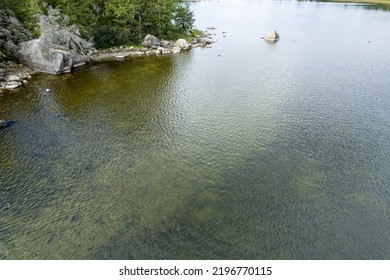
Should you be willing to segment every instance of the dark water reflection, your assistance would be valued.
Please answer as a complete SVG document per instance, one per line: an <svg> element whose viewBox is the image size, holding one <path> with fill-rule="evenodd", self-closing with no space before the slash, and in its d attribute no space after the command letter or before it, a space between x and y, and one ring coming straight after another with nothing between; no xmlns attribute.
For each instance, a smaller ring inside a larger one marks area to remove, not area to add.
<svg viewBox="0 0 390 280"><path fill-rule="evenodd" d="M54 76L40 75L31 84L15 93L0 97L0 118L15 119L15 125L0 132L0 258L7 259L341 259L388 259L390 255L389 183L390 179L390 119L388 91L390 80L388 76L390 33L383 32L390 27L390 14L357 6L293 2L249 1L207 1L193 4L200 28L217 24L216 36L220 40L210 49L197 49L178 56L132 58L122 62L98 63L79 69L72 75ZM273 45L261 41L260 37L275 27L281 35L281 41Z"/></svg>

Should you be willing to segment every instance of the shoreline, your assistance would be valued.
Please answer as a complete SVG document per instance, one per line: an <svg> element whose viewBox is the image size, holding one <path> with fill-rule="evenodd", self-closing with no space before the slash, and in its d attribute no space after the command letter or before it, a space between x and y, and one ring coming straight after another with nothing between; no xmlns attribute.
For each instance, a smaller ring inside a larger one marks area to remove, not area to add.
<svg viewBox="0 0 390 280"><path fill-rule="evenodd" d="M203 31L200 35L192 38L191 42L188 42L184 39L178 39L176 42L172 41L161 41L161 46L152 46L148 47L136 46L122 46L104 50L97 50L92 53L88 62L82 63L73 68L74 69L87 63L90 63L102 61L118 61L125 60L126 57L135 56L164 55L173 55L188 51L194 48L211 48L211 45L217 41L214 37L217 34L213 34L207 31ZM32 69L27 66L10 61L0 64L0 68L2 71L2 78L0 75L0 94L2 97L5 93L12 92L23 86L28 84L28 80L32 79L33 75L41 72L39 72ZM62 74L53 74L57 76Z"/></svg>
<svg viewBox="0 0 390 280"><path fill-rule="evenodd" d="M114 50L106 50L94 52L91 56L91 61L99 61L122 60L128 57L140 56L163 55L173 55L182 53L190 50L196 48L202 47L210 49L211 45L201 46L197 44L196 45L192 44L189 49L182 48L181 50L170 48L158 47L157 49L149 48L126 47L113 49Z"/></svg>
<svg viewBox="0 0 390 280"><path fill-rule="evenodd" d="M387 5L390 9L390 0L333 0L329 1L316 1L314 2L318 2L337 3L341 3L354 4L358 4L377 5Z"/></svg>
<svg viewBox="0 0 390 280"><path fill-rule="evenodd" d="M312 0L305 1L303 0L298 0L298 2L306 2L325 3L329 3L348 4L353 4L362 5L384 7L388 7L386 8L390 9L390 0L318 0L320 1Z"/></svg>
<svg viewBox="0 0 390 280"><path fill-rule="evenodd" d="M32 79L37 72L22 64L17 63L12 61L3 62L3 68L0 68L4 71L3 76L4 80L0 82L0 94L3 95L8 92L16 89L20 87L28 84L28 80Z"/></svg>

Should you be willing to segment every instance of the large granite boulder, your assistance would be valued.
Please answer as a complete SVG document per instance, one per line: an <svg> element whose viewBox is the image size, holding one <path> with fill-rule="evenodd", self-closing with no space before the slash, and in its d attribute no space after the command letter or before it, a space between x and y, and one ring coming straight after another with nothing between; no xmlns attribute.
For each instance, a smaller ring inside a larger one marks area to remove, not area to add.
<svg viewBox="0 0 390 280"><path fill-rule="evenodd" d="M44 45L39 39L35 39L30 41L24 42L19 45L20 48L19 53L19 60L24 64L36 71L52 74L70 73L73 63L72 55L67 51L63 50L59 48L51 48Z"/></svg>
<svg viewBox="0 0 390 280"><path fill-rule="evenodd" d="M279 40L279 35L275 30L271 32L269 32L265 37L264 35L263 39L270 42L275 42Z"/></svg>
<svg viewBox="0 0 390 280"><path fill-rule="evenodd" d="M144 47L151 48L153 48L158 49L156 48L161 47L161 43L159 39L156 37L152 35L147 35L144 39L144 41L140 44Z"/></svg>
<svg viewBox="0 0 390 280"><path fill-rule="evenodd" d="M183 49L185 50L190 48L190 44L184 39L178 39L174 44L175 47L180 47L178 48Z"/></svg>

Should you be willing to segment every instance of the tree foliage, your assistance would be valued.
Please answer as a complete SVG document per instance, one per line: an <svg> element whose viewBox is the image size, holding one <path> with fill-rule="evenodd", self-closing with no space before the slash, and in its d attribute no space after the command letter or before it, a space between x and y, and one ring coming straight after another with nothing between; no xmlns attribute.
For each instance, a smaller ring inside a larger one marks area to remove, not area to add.
<svg viewBox="0 0 390 280"><path fill-rule="evenodd" d="M191 28L194 21L192 13L188 4L183 4L176 0L66 0L0 0L0 9L14 14L26 28L36 36L39 36L39 15L48 15L51 8L55 9L60 11L62 15L66 15L70 25L77 25L83 37L93 37L98 48L107 47L129 43L139 43L146 34L152 34L161 37L172 37L176 34L185 33Z"/></svg>
<svg viewBox="0 0 390 280"><path fill-rule="evenodd" d="M175 14L175 19L176 27L182 32L186 32L192 29L193 25L195 21L193 12L190 10L190 6L188 2L183 5L179 5L176 7Z"/></svg>

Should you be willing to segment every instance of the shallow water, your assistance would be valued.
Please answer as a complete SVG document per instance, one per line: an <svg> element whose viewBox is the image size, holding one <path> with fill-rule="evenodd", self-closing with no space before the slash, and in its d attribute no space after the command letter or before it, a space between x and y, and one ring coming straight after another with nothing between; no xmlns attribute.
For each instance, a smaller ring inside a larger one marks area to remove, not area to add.
<svg viewBox="0 0 390 280"><path fill-rule="evenodd" d="M0 97L0 119L16 120L13 126L0 132L0 259L390 259L390 118L389 77L390 13L353 5L284 1L228 0L192 3L199 29L215 24L218 41L211 49L197 49L175 56L129 58L125 61L97 63L78 69L72 75L39 75L26 87L14 93ZM281 34L281 40L275 44L268 44L259 38L274 28Z"/></svg>

